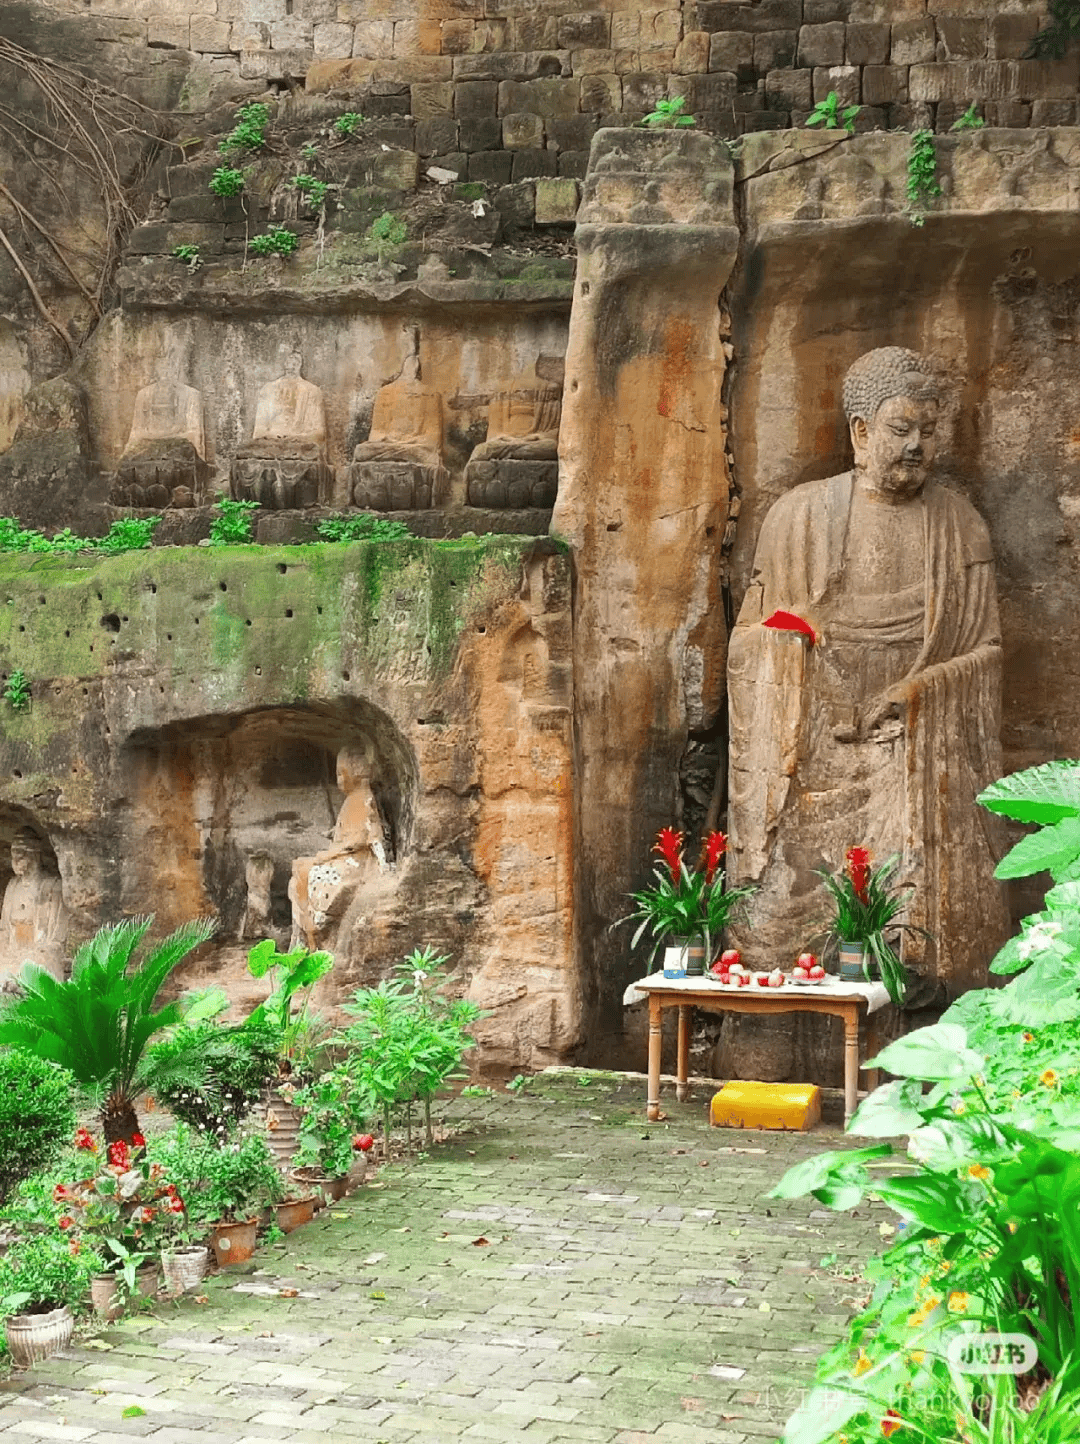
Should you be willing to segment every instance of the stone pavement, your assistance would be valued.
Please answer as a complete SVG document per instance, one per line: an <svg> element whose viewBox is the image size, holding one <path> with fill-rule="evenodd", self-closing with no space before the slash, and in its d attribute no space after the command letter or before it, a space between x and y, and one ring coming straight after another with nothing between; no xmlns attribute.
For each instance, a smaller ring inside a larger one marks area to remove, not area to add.
<svg viewBox="0 0 1080 1444"><path fill-rule="evenodd" d="M0 1384L0 1441L83 1441L110 1444L148 1436L155 1444L206 1444L452 1441L596 1441L601 1444L723 1444L775 1438L812 1374L813 1358L839 1336L858 1290L857 1264L880 1247L885 1210L833 1216L809 1202L767 1203L761 1197L790 1163L837 1143L839 1130L825 1127L808 1136L709 1130L704 1091L682 1106L665 1096L668 1122L644 1123L644 1081L570 1071L533 1080L525 1093L460 1097L445 1110L453 1136L420 1160L382 1169L374 1181L281 1244L261 1249L249 1272L229 1271L207 1281L204 1304L189 1296L113 1326L86 1331L69 1353Z"/></svg>

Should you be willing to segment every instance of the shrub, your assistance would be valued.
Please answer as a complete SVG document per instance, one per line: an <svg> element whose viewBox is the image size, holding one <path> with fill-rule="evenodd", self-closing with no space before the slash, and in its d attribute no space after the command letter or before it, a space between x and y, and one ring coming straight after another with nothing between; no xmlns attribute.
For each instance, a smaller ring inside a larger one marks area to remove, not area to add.
<svg viewBox="0 0 1080 1444"><path fill-rule="evenodd" d="M241 1121L259 1097L264 1086L278 1072L278 1041L276 1033L268 1027L251 1026L227 1028L211 1022L180 1028L174 1036L156 1046L153 1053L163 1061L174 1052L185 1057L192 1050L202 1058L205 1074L199 1084L175 1083L159 1090L158 1099L182 1122L212 1137L223 1138Z"/></svg>
<svg viewBox="0 0 1080 1444"><path fill-rule="evenodd" d="M69 1073L20 1049L11 1049L0 1054L0 1202L5 1202L15 1185L48 1166L75 1130L74 1081Z"/></svg>
<svg viewBox="0 0 1080 1444"><path fill-rule="evenodd" d="M0 1260L0 1311L7 1315L25 1311L36 1312L48 1308L79 1302L88 1289L91 1277L103 1268L102 1259L92 1249L76 1244L61 1233L54 1232L18 1241Z"/></svg>
<svg viewBox="0 0 1080 1444"><path fill-rule="evenodd" d="M381 541L402 540L412 535L407 526L400 521L376 516L370 513L360 513L347 516L327 518L317 524L316 531L321 540L330 542Z"/></svg>
<svg viewBox="0 0 1080 1444"><path fill-rule="evenodd" d="M301 191L311 206L316 209L322 206L326 198L329 188L328 183L308 174L301 174L294 177L291 182L292 186Z"/></svg>
<svg viewBox="0 0 1080 1444"><path fill-rule="evenodd" d="M287 257L294 253L299 244L299 238L297 234L285 227L272 226L268 232L262 235L252 237L248 244L248 248L254 256L263 257L276 254Z"/></svg>
<svg viewBox="0 0 1080 1444"><path fill-rule="evenodd" d="M264 143L266 126L269 120L270 110L268 105L257 102L251 102L240 107L236 113L236 123L233 130L219 144L219 151L226 152L236 149L258 150Z"/></svg>
<svg viewBox="0 0 1080 1444"><path fill-rule="evenodd" d="M355 112L346 112L339 116L333 123L333 130L339 137L346 138L354 134L364 120L363 114Z"/></svg>
<svg viewBox="0 0 1080 1444"><path fill-rule="evenodd" d="M372 222L370 229L371 239L378 243L381 249L383 245L400 245L405 241L407 234L407 228L404 222L392 213L387 210Z"/></svg>
<svg viewBox="0 0 1080 1444"><path fill-rule="evenodd" d="M216 195L224 198L233 197L241 193L244 188L245 178L242 170L230 167L218 167L214 172L209 183L210 190Z"/></svg>
<svg viewBox="0 0 1080 1444"><path fill-rule="evenodd" d="M253 542L253 514L259 504L253 501L233 500L219 495L215 508L218 513L211 522L209 541L212 547L249 544Z"/></svg>
<svg viewBox="0 0 1080 1444"><path fill-rule="evenodd" d="M144 518L124 518L114 521L105 536L94 543L96 549L111 555L119 554L134 550L150 548L154 531L161 521L161 515Z"/></svg>

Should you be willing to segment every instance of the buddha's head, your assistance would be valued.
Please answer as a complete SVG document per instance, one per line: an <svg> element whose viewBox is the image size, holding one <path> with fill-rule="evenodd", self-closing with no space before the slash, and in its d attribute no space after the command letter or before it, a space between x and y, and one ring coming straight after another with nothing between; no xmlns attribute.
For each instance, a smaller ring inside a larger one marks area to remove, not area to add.
<svg viewBox="0 0 1080 1444"><path fill-rule="evenodd" d="M284 375L291 378L296 378L300 377L303 363L302 352L292 347L282 349L282 362Z"/></svg>
<svg viewBox="0 0 1080 1444"><path fill-rule="evenodd" d="M344 748L337 754L336 765L336 774L337 786L343 793L348 794L354 791L360 786L369 784L369 766L367 758L363 750L359 748Z"/></svg>
<svg viewBox="0 0 1080 1444"><path fill-rule="evenodd" d="M42 870L44 849L40 838L28 828L23 828L12 838L10 855L12 869L16 876L23 877Z"/></svg>
<svg viewBox="0 0 1080 1444"><path fill-rule="evenodd" d="M851 366L843 383L843 402L850 429L856 469L870 488L894 500L913 498L922 489L935 453L935 436L939 407L939 392L927 359L906 348L888 347L867 352Z"/></svg>

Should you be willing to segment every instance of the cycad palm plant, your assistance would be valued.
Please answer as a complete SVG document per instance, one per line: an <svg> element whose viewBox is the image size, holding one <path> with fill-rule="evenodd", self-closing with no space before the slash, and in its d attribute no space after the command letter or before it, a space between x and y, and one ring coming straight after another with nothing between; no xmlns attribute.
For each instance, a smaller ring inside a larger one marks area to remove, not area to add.
<svg viewBox="0 0 1080 1444"><path fill-rule="evenodd" d="M133 1141L140 1128L135 1103L140 1094L197 1070L197 1060L181 1057L159 1060L147 1046L156 1034L190 1017L197 998L179 999L155 1006L163 985L180 962L213 934L216 924L212 918L185 923L135 961L134 955L154 920L143 916L105 927L75 952L70 980L62 983L40 968L28 963L19 978L22 994L0 1008L0 1046L16 1046L68 1069L82 1088L97 1096L105 1141Z"/></svg>

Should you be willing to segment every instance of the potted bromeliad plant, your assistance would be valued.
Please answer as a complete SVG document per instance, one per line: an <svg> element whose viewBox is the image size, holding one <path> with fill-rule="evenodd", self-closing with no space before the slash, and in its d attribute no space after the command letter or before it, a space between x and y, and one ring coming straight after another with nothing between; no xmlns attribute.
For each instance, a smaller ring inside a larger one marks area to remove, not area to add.
<svg viewBox="0 0 1080 1444"><path fill-rule="evenodd" d="M630 894L637 908L621 921L639 922L630 946L635 947L647 932L654 941L648 962L651 966L661 946L666 942L670 950L665 961L665 973L695 975L705 974L716 953L733 910L758 889L750 885L725 888L725 872L720 863L727 849L727 835L716 830L707 834L695 869L688 868L683 856L684 834L668 826L659 831L653 849L663 861L654 865L655 886Z"/></svg>
<svg viewBox="0 0 1080 1444"><path fill-rule="evenodd" d="M19 1366L28 1367L52 1356L71 1341L74 1323L71 1305L83 1299L92 1276L102 1268L102 1259L94 1250L60 1229L19 1240L0 1259L0 1308L5 1316L5 1331L12 1359Z"/></svg>
<svg viewBox="0 0 1080 1444"><path fill-rule="evenodd" d="M835 911L828 934L838 942L841 980L858 981L879 976L894 1003L898 1005L904 1001L907 983L907 970L885 934L907 932L927 936L924 929L897 920L912 896L913 888L896 886L894 879L899 863L897 856L890 857L875 870L868 849L855 845L847 850L844 869L836 874L823 870L819 873L831 896Z"/></svg>

